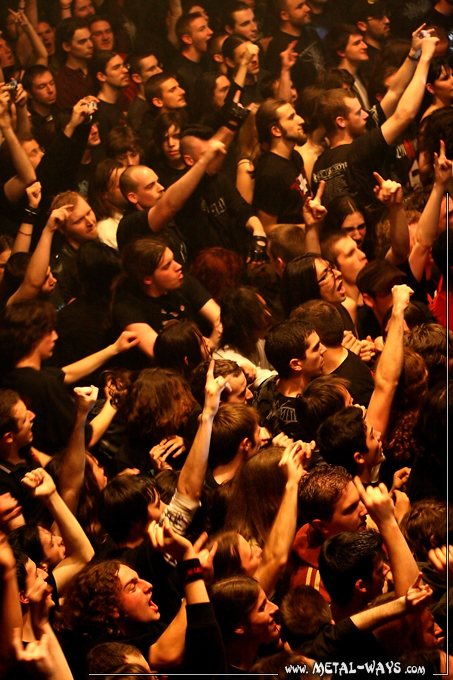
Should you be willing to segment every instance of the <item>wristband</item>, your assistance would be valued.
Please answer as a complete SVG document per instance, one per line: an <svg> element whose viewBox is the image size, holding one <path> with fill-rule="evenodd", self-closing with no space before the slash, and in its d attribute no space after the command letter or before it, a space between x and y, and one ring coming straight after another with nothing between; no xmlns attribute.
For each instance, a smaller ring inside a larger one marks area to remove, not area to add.
<svg viewBox="0 0 453 680"><path fill-rule="evenodd" d="M419 57L411 56L409 53L407 57L407 58L411 59L410 60L418 62L420 59L420 55Z"/></svg>
<svg viewBox="0 0 453 680"><path fill-rule="evenodd" d="M194 558L180 562L177 566L180 577L183 585L199 580L203 579L203 569L198 558Z"/></svg>
<svg viewBox="0 0 453 680"><path fill-rule="evenodd" d="M34 224L38 215L38 210L31 208L25 208L23 217L22 221L30 224Z"/></svg>
<svg viewBox="0 0 453 680"><path fill-rule="evenodd" d="M257 235L253 235L251 245L249 249L248 257L250 258L250 262L254 262L260 264L264 263L268 261L267 250L267 239L265 236Z"/></svg>

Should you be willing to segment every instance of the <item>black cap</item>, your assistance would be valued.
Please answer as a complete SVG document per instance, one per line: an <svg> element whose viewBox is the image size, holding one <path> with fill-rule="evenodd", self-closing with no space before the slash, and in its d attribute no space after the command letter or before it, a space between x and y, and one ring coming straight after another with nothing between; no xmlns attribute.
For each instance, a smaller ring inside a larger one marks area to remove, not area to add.
<svg viewBox="0 0 453 680"><path fill-rule="evenodd" d="M381 0L376 0L375 2L371 2L368 0L358 0L353 5L351 11L351 19L355 24L361 21L366 21L370 17L379 19L388 14L387 4Z"/></svg>
<svg viewBox="0 0 453 680"><path fill-rule="evenodd" d="M401 278L407 275L395 265L384 259L376 259L366 265L359 273L357 277L356 284L361 293L373 293L388 290L393 285L401 283Z"/></svg>

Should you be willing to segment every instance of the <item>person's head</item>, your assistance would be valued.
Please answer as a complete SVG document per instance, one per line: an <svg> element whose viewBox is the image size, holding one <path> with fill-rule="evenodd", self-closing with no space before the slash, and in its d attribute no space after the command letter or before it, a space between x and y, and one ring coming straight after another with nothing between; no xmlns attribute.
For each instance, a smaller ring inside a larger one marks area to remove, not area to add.
<svg viewBox="0 0 453 680"><path fill-rule="evenodd" d="M46 49L48 56L52 56L55 52L55 29L46 21L39 21L36 28L37 33L44 45Z"/></svg>
<svg viewBox="0 0 453 680"><path fill-rule="evenodd" d="M178 19L175 29L176 35L179 41L179 46L182 53L191 53L194 55L200 56L206 53L208 42L213 34L213 31L209 28L209 24L205 14L201 12L191 12L191 13L183 15Z"/></svg>
<svg viewBox="0 0 453 680"><path fill-rule="evenodd" d="M145 533L148 526L151 521L159 518L165 508L161 501L154 482L148 477L141 475L122 474L115 477L107 484L98 498L97 507L99 519L105 530L117 544L125 543L130 537L131 533Z"/></svg>
<svg viewBox="0 0 453 680"><path fill-rule="evenodd" d="M157 297L171 290L181 287L183 279L182 266L174 260L173 254L164 241L158 237L143 238L127 244L123 254L123 268L126 279L130 284L139 288L148 290L152 295Z"/></svg>
<svg viewBox="0 0 453 680"><path fill-rule="evenodd" d="M48 574L46 570L38 565L31 559L18 547L12 545L12 549L16 563L15 568L20 600L22 615L26 612L30 603L28 592L40 583L41 585L46 584L48 578ZM48 584L45 589L45 596L46 604L49 608L53 606L51 599L52 589Z"/></svg>
<svg viewBox="0 0 453 680"><path fill-rule="evenodd" d="M449 519L449 527L452 527L452 516L453 508L452 504L444 500L436 499L427 499L414 503L404 517L401 523L401 530L409 546L417 561L428 561L428 554L431 549L438 548L451 543L450 529L447 534L447 516Z"/></svg>
<svg viewBox="0 0 453 680"><path fill-rule="evenodd" d="M336 67L329 67L318 74L316 83L326 91L334 89L344 89L348 91L351 91L354 85L354 77L350 72L345 69Z"/></svg>
<svg viewBox="0 0 453 680"><path fill-rule="evenodd" d="M214 569L214 577L216 581L235 575L243 574L253 577L262 561L262 549L257 546L250 543L239 533L235 531L223 531L214 536L212 540L216 542L218 546L215 554L213 563Z"/></svg>
<svg viewBox="0 0 453 680"><path fill-rule="evenodd" d="M324 221L321 240L325 240L325 235L336 232L341 229L344 235L351 237L361 249L367 233L367 225L368 215L365 207L360 204L355 198L350 195L346 194L333 199L329 204L329 210ZM336 258L332 261L337 261Z"/></svg>
<svg viewBox="0 0 453 680"><path fill-rule="evenodd" d="M190 267L190 272L205 288L216 302L220 303L226 293L230 290L237 287L241 279L244 265L242 257L234 251L218 247L201 250L196 256L194 261Z"/></svg>
<svg viewBox="0 0 453 680"><path fill-rule="evenodd" d="M106 151L107 157L116 160L124 167L139 165L140 161L141 146L139 137L129 125L118 125L110 130L106 142Z"/></svg>
<svg viewBox="0 0 453 680"><path fill-rule="evenodd" d="M82 244L77 253L77 271L82 293L86 298L109 301L111 287L113 282L120 272L120 261L118 253L116 250L97 240L93 240Z"/></svg>
<svg viewBox="0 0 453 680"><path fill-rule="evenodd" d="M4 69L9 67L14 66L14 55L6 40L0 36L0 68Z"/></svg>
<svg viewBox="0 0 453 680"><path fill-rule="evenodd" d="M212 59L215 65L216 72L225 75L228 73L228 68L225 63L222 51L222 47L224 42L228 37L229 33L225 33L221 32L223 33L214 34L211 38L208 44L208 54Z"/></svg>
<svg viewBox="0 0 453 680"><path fill-rule="evenodd" d="M73 191L67 191L57 195L54 199L51 205L51 211L66 205L73 207L68 209L69 213L67 220L59 226L59 230L64 236L68 243L77 249L85 242L97 239L97 231L96 218L93 209L81 195Z"/></svg>
<svg viewBox="0 0 453 680"><path fill-rule="evenodd" d="M305 233L298 225L290 224L279 224L272 229L268 235L267 252L272 267L279 277L282 277L283 273L288 262L305 254Z"/></svg>
<svg viewBox="0 0 453 680"><path fill-rule="evenodd" d="M42 360L50 358L57 336L55 332L56 320L56 312L54 307L50 302L38 300L20 302L9 305L3 312L0 332L3 360L13 366L19 361L38 349Z"/></svg>
<svg viewBox="0 0 453 680"><path fill-rule="evenodd" d="M352 481L351 475L341 467L334 467L323 465L316 468L302 478L299 487L299 511L303 519L311 525L323 541L329 537L347 531L365 531L367 511L365 506L360 499L358 492Z"/></svg>
<svg viewBox="0 0 453 680"><path fill-rule="evenodd" d="M19 252L12 254L5 266L4 279L8 297L17 291L20 286L23 282L32 256L30 252ZM48 266L44 281L37 292L37 297L43 299L51 296L55 292L56 280L52 273L50 266Z"/></svg>
<svg viewBox="0 0 453 680"><path fill-rule="evenodd" d="M243 404L250 400L252 395L247 386L247 380L243 370L236 362L224 359L216 359L214 367L214 377L228 377L231 390L225 389L221 394L220 400L222 403ZM205 361L195 368L190 379L191 390L194 397L199 404L203 407L205 398L205 392L206 376L210 365L210 361Z"/></svg>
<svg viewBox="0 0 453 680"><path fill-rule="evenodd" d="M201 332L194 324L188 321L179 321L175 320L168 322L156 338L154 346L154 357L157 365L163 368L172 369L187 377L191 371L210 356L205 341Z"/></svg>
<svg viewBox="0 0 453 680"><path fill-rule="evenodd" d="M105 642L94 647L88 652L87 661L88 672L90 675L105 674L118 672L118 669L125 664L137 664L150 673L150 668L148 663L138 648L132 645L119 642Z"/></svg>
<svg viewBox="0 0 453 680"><path fill-rule="evenodd" d="M246 52L247 48L251 43L251 41L243 36L234 34L227 37L222 44L222 53L224 62L228 69L228 75L231 76L236 73ZM259 72L259 58L258 53L252 56L247 68L247 75L256 77Z"/></svg>
<svg viewBox="0 0 453 680"><path fill-rule="evenodd" d="M352 24L335 24L329 31L324 40L326 48L335 64L338 65L345 62L356 66L369 59L367 45L364 40L361 32L357 27Z"/></svg>
<svg viewBox="0 0 453 680"><path fill-rule="evenodd" d="M0 389L0 448L14 446L19 449L30 444L33 438L32 428L34 416L33 412L29 410L21 399L18 393L12 390Z"/></svg>
<svg viewBox="0 0 453 680"><path fill-rule="evenodd" d="M281 284L281 295L282 305L285 313L288 317L294 309L306 301L320 299L333 304L339 304L345 300L345 292L342 274L326 260L316 254L308 253L308 254L294 258L287 265L283 273Z"/></svg>
<svg viewBox="0 0 453 680"><path fill-rule="evenodd" d="M18 136L18 138L23 149L28 157L33 168L36 169L40 163L43 157L45 152L43 148L36 140L33 135L29 132L24 132Z"/></svg>
<svg viewBox="0 0 453 680"><path fill-rule="evenodd" d="M258 452L261 446L258 414L255 409L245 404L233 403L226 403L221 405L213 421L209 459L209 464L212 469L221 466L227 466L239 454L244 460Z"/></svg>
<svg viewBox="0 0 453 680"><path fill-rule="evenodd" d="M107 87L117 90L118 92L129 84L129 77L128 70L121 56L115 52L110 50L101 50L94 54L90 62L90 71L97 91L101 91Z"/></svg>
<svg viewBox="0 0 453 680"><path fill-rule="evenodd" d="M87 22L90 30L91 38L95 52L106 50L110 51L114 49L115 36L114 35L111 23L106 18L96 15L94 15L89 18Z"/></svg>
<svg viewBox="0 0 453 680"><path fill-rule="evenodd" d="M89 16L95 15L95 6L92 0L72 0L72 12L73 16L79 18L88 20Z"/></svg>
<svg viewBox="0 0 453 680"><path fill-rule="evenodd" d="M288 592L282 600L280 608L281 636L283 641L289 644L292 649L298 649L302 643L308 639L314 638L323 626L330 623L332 619L329 605L319 592L309 585L299 585Z"/></svg>
<svg viewBox="0 0 453 680"><path fill-rule="evenodd" d="M385 4L380 0L372 4L368 3L367 0L358 0L353 6L351 12L351 17L354 24L356 24L359 30L364 36L365 40L370 40L373 42L381 43L389 36L390 30L390 24L389 13Z"/></svg>
<svg viewBox="0 0 453 680"><path fill-rule="evenodd" d="M311 300L304 303L292 311L290 319L299 320L304 320L314 327L323 345L328 348L339 347L343 341L344 323L340 313L334 305L322 300Z"/></svg>
<svg viewBox="0 0 453 680"><path fill-rule="evenodd" d="M223 106L230 87L231 83L227 76L214 71L207 71L200 76L195 85L194 90L193 104L195 108L194 111L194 119L202 119L203 115L218 113Z"/></svg>
<svg viewBox="0 0 453 680"><path fill-rule="evenodd" d="M262 297L252 287L241 286L231 290L224 295L220 304L221 312L221 320L223 328L221 342L221 347L230 346L246 356L252 354L256 349L256 344L260 339L264 339L272 322L272 318Z"/></svg>
<svg viewBox="0 0 453 680"><path fill-rule="evenodd" d="M145 97L148 104L155 113L159 115L167 112L180 110L185 108L187 104L185 97L185 90L180 86L176 77L168 73L161 72L149 77L145 86Z"/></svg>
<svg viewBox="0 0 453 680"><path fill-rule="evenodd" d="M367 264L367 258L365 253L358 247L357 243L351 236L347 235L341 230L331 234L322 240L321 249L323 256L330 262L334 263L338 272L340 272L346 284L355 285L359 274Z"/></svg>
<svg viewBox="0 0 453 680"><path fill-rule="evenodd" d="M303 119L297 114L292 105L280 100L271 99L261 104L256 113L256 125L259 143L269 145L270 148L274 145L283 140L299 145L304 143L306 139L303 128Z"/></svg>
<svg viewBox="0 0 453 680"><path fill-rule="evenodd" d="M428 323L412 328L409 332L404 334L403 342L405 346L410 348L423 358L428 370L430 386L445 380L447 368L447 361L450 361L452 356L453 334L440 324Z"/></svg>
<svg viewBox="0 0 453 680"><path fill-rule="evenodd" d="M297 399L295 406L296 418L306 434L306 441L315 440L318 428L325 419L347 406L352 405L352 398L349 392L350 382L343 378L332 375L318 377L311 381L305 388L301 394Z"/></svg>
<svg viewBox="0 0 453 680"><path fill-rule="evenodd" d="M210 598L227 650L230 644L242 641L245 647L252 645L257 647L261 644L267 643L277 640L279 636L279 630L275 621L275 616L278 610L278 606L270 602L257 581L246 575L230 577L217 582L210 589Z"/></svg>
<svg viewBox="0 0 453 680"><path fill-rule="evenodd" d="M194 165L201 157L208 147L208 143L213 134L213 130L207 126L199 124L195 124L185 128L181 133L180 146L181 155L186 165L190 167Z"/></svg>
<svg viewBox="0 0 453 680"><path fill-rule="evenodd" d="M56 87L54 77L51 71L45 65L37 64L29 67L25 70L22 82L23 86L30 98L32 102L48 107L53 106L56 101Z"/></svg>
<svg viewBox="0 0 453 680"><path fill-rule="evenodd" d="M79 18L68 18L61 21L56 28L55 41L56 55L61 63L63 64L67 61L68 57L82 61L91 59L93 55L93 43L91 39L90 29L85 21Z"/></svg>
<svg viewBox="0 0 453 680"><path fill-rule="evenodd" d="M163 197L164 188L158 181L158 177L152 169L144 165L132 165L127 167L120 177L120 189L124 197L129 202L141 210L148 209L155 206L158 200Z"/></svg>
<svg viewBox="0 0 453 680"><path fill-rule="evenodd" d="M311 11L307 0L278 0L277 5L279 12L279 16L283 27L287 25L298 31L311 22Z"/></svg>
<svg viewBox="0 0 453 680"><path fill-rule="evenodd" d="M428 319L427 315L417 301L411 301L404 312L404 332L409 331L413 328L428 323ZM386 340L390 324L390 320L393 310L393 306L388 308L384 315L382 320L381 329L384 341Z"/></svg>
<svg viewBox="0 0 453 680"><path fill-rule="evenodd" d="M7 235L0 235L0 285L4 275L6 264L11 255L11 250L13 245L13 241L11 237Z"/></svg>
<svg viewBox="0 0 453 680"><path fill-rule="evenodd" d="M404 273L387 260L378 259L366 264L357 274L356 281L357 287L361 293L365 304L372 309L377 319L381 323L383 317L388 308L392 306L392 286L399 285L403 282ZM355 256L351 263L357 262L357 256Z"/></svg>
<svg viewBox="0 0 453 680"><path fill-rule="evenodd" d="M320 119L326 130L326 136L330 139L336 135L341 134L346 134L354 139L366 133L366 122L368 115L362 108L360 102L355 95L348 90L341 88L337 88L328 91L321 96L319 113Z"/></svg>
<svg viewBox="0 0 453 680"><path fill-rule="evenodd" d="M119 399L119 414L125 425L126 431L128 436L139 442L160 442L163 438L175 435L183 424L196 404L190 390L189 384L175 371L163 368L150 368L142 371L134 381L130 382Z"/></svg>
<svg viewBox="0 0 453 680"><path fill-rule="evenodd" d="M156 149L156 155L164 159L166 163L173 167L178 166L182 161L180 146L181 130L183 127L183 120L180 112L176 111L170 111L172 112L164 113L157 118L154 129L154 145Z"/></svg>
<svg viewBox="0 0 453 680"><path fill-rule="evenodd" d="M350 604L353 598L357 598L360 606L366 604L382 593L384 582L385 570L383 544L380 534L375 531L365 531L355 532L347 531L330 537L323 543L319 559L319 568L322 581L333 603L339 607L344 607Z"/></svg>
<svg viewBox="0 0 453 680"><path fill-rule="evenodd" d="M316 438L321 455L325 461L331 465L344 467L351 475L363 476L363 481L369 481L371 469L382 463L384 459L382 451L381 434L365 419L361 408L350 406L328 417L319 427Z"/></svg>
<svg viewBox="0 0 453 680"><path fill-rule="evenodd" d="M257 24L255 20L254 10L244 3L239 1L235 1L229 6L224 18L223 22L225 30L228 34L234 34L241 35L251 41L255 41L258 35Z"/></svg>
<svg viewBox="0 0 453 680"><path fill-rule="evenodd" d="M160 59L155 53L155 51L151 51L147 52L142 52L133 54L128 57L129 70L129 74L133 82L134 82L138 85L140 89L144 88L145 84L151 76L162 73L162 67Z"/></svg>
<svg viewBox="0 0 453 680"><path fill-rule="evenodd" d="M88 564L73 580L61 611L61 628L85 635L90 639L106 636L111 638L129 634L137 628L158 621L161 615L152 599L152 584L139 578L137 573L124 563L116 560Z"/></svg>
<svg viewBox="0 0 453 680"><path fill-rule="evenodd" d="M270 329L266 337L265 350L266 356L269 362L283 379L297 376L308 382L313 378L321 375L323 363L322 356L326 349L320 342L319 337L312 325L303 321L293 321L287 320L277 324Z"/></svg>
<svg viewBox="0 0 453 680"><path fill-rule="evenodd" d="M127 202L120 190L119 181L124 169L123 165L118 161L107 158L98 163L95 170L92 182L90 182L90 203L93 207L97 219L99 220L111 217L116 213L122 213L127 205Z"/></svg>
<svg viewBox="0 0 453 680"><path fill-rule="evenodd" d="M65 546L62 537L52 533L42 526L28 522L26 525L16 528L9 536L9 540L11 544L18 547L25 552L30 559L41 568L52 570L65 559L66 555Z"/></svg>
<svg viewBox="0 0 453 680"><path fill-rule="evenodd" d="M453 72L448 59L438 57L431 60L426 83L426 90L432 95L433 101L440 103L443 106L450 106L453 100Z"/></svg>

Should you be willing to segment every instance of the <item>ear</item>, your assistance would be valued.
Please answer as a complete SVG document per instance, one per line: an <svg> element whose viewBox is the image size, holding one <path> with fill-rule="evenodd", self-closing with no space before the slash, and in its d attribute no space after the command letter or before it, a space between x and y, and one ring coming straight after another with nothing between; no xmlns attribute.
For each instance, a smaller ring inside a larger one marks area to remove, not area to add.
<svg viewBox="0 0 453 680"><path fill-rule="evenodd" d="M432 549L436 548L437 547L434 534L433 536L432 534L429 539L430 544Z"/></svg>
<svg viewBox="0 0 453 680"><path fill-rule="evenodd" d="M66 52L70 52L71 48L71 47L70 43L66 42L63 42L62 45L63 50Z"/></svg>
<svg viewBox="0 0 453 680"><path fill-rule="evenodd" d="M280 16L281 20L286 22L287 21L289 20L289 15L285 10L281 10L283 11L280 11Z"/></svg>
<svg viewBox="0 0 453 680"><path fill-rule="evenodd" d="M153 105L158 108L162 108L163 106L163 100L157 97L154 97L152 100Z"/></svg>
<svg viewBox="0 0 453 680"><path fill-rule="evenodd" d="M426 89L430 94L434 94L434 89L430 83L427 83L426 85Z"/></svg>
<svg viewBox="0 0 453 680"><path fill-rule="evenodd" d="M366 33L367 29L367 27L366 22L362 21L358 21L357 24L357 26L362 33Z"/></svg>
<svg viewBox="0 0 453 680"><path fill-rule="evenodd" d="M375 301L372 296L367 293L363 293L362 296L364 302L366 306L371 307L369 308L373 309L375 305Z"/></svg>
<svg viewBox="0 0 453 680"><path fill-rule="evenodd" d="M281 137L282 135L282 133L280 129L277 125L273 125L271 129L271 134L275 137Z"/></svg>
<svg viewBox="0 0 453 680"><path fill-rule="evenodd" d="M238 635L241 635L245 633L245 628L244 624L240 624L234 629L234 633Z"/></svg>
<svg viewBox="0 0 453 680"><path fill-rule="evenodd" d="M229 68L234 69L236 68L234 61L227 57L226 58L225 56L224 61L227 65Z"/></svg>
<svg viewBox="0 0 453 680"><path fill-rule="evenodd" d="M190 167L194 165L194 161L192 157L188 154L184 154L186 155L183 155L183 159L186 164L186 165L190 166Z"/></svg>
<svg viewBox="0 0 453 680"><path fill-rule="evenodd" d="M193 39L192 38L189 34L185 34L181 36L181 41L187 45L191 45L193 43Z"/></svg>
<svg viewBox="0 0 453 680"><path fill-rule="evenodd" d="M282 277L286 265L282 258L278 257L274 262L274 267L277 274L281 277Z"/></svg>
<svg viewBox="0 0 453 680"><path fill-rule="evenodd" d="M102 72L97 72L96 75L96 79L101 82L105 82L106 80L106 75Z"/></svg>
<svg viewBox="0 0 453 680"><path fill-rule="evenodd" d="M341 116L337 116L335 120L336 125L340 128L343 129L346 127L346 120Z"/></svg>
<svg viewBox="0 0 453 680"><path fill-rule="evenodd" d="M25 594L25 590L21 590L19 594L21 604L25 604L25 605L29 604L29 599L27 598Z"/></svg>
<svg viewBox="0 0 453 680"><path fill-rule="evenodd" d="M366 583L363 579L360 579L355 583L354 588L355 590L361 593L365 593L367 592L367 588Z"/></svg>
<svg viewBox="0 0 453 680"><path fill-rule="evenodd" d="M326 523L324 520L317 519L313 519L315 520L312 520L311 524L315 530L316 530L324 536L327 536L328 531Z"/></svg>
<svg viewBox="0 0 453 680"><path fill-rule="evenodd" d="M153 284L153 277L151 276L145 276L142 281L144 285L148 286Z"/></svg>
<svg viewBox="0 0 453 680"><path fill-rule="evenodd" d="M134 204L138 204L138 200L134 192L128 192L127 196L126 197L128 201Z"/></svg>
<svg viewBox="0 0 453 680"><path fill-rule="evenodd" d="M230 26L226 25L224 27L225 32L229 34L230 35L232 35L234 31L233 30Z"/></svg>
<svg viewBox="0 0 453 680"><path fill-rule="evenodd" d="M363 454L359 452L355 452L353 456L355 462L359 465L363 465L365 462L365 460Z"/></svg>
<svg viewBox="0 0 453 680"><path fill-rule="evenodd" d="M215 61L218 63L224 63L224 60L222 54L218 53L215 53L213 56L214 61Z"/></svg>
<svg viewBox="0 0 453 680"><path fill-rule="evenodd" d="M13 443L14 439L14 433L11 431L5 433L0 440L0 446L2 442L3 443L7 445L11 445Z"/></svg>
<svg viewBox="0 0 453 680"><path fill-rule="evenodd" d="M137 73L135 73L131 75L131 77L132 81L137 84L141 84L142 83L142 79L140 75Z"/></svg>
<svg viewBox="0 0 453 680"><path fill-rule="evenodd" d="M342 58L346 57L345 56L345 52L340 50L337 50L336 52L338 56L340 56Z"/></svg>
<svg viewBox="0 0 453 680"><path fill-rule="evenodd" d="M294 358L290 360L290 368L295 371L300 371L302 370L303 360L296 358Z"/></svg>

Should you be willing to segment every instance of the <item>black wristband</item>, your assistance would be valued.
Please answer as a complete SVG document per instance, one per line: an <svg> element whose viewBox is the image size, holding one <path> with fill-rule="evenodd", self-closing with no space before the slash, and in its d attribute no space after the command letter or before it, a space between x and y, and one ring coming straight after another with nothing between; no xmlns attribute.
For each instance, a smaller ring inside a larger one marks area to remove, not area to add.
<svg viewBox="0 0 453 680"><path fill-rule="evenodd" d="M203 569L198 558L188 559L177 564L178 571L183 585L199 580L203 579Z"/></svg>
<svg viewBox="0 0 453 680"><path fill-rule="evenodd" d="M31 224L34 224L37 218L38 214L38 210L31 208L26 208L25 207L23 216L22 221L23 222Z"/></svg>
<svg viewBox="0 0 453 680"><path fill-rule="evenodd" d="M409 54L408 53L407 58L408 58L413 61L418 62L420 59L420 57L416 57L412 56Z"/></svg>

